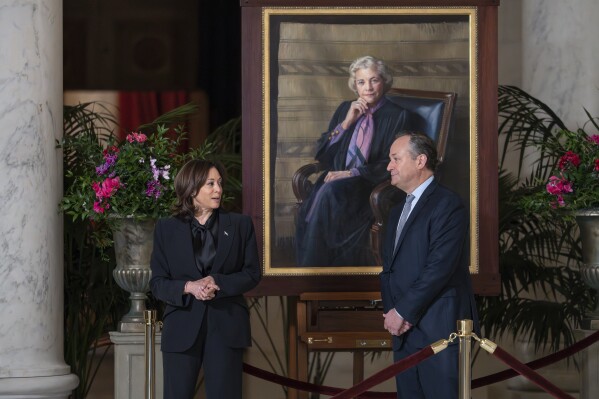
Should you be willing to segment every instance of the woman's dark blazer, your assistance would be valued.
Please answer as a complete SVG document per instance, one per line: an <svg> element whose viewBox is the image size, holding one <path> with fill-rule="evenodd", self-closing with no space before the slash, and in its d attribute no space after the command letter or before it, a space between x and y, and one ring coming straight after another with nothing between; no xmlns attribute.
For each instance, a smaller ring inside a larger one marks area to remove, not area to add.
<svg viewBox="0 0 599 399"><path fill-rule="evenodd" d="M150 281L151 290L154 296L167 304L164 312L161 349L166 352L181 352L190 348L197 338L206 310L208 309L206 321L209 329L215 329L227 345L239 348L251 346L249 311L243 294L256 286L261 278L261 271L254 228L250 217L220 210L218 222L218 238L216 254L210 274L220 288L214 299L207 301L196 300L192 295L182 293L186 282L201 279L202 276L195 263L190 226L189 222L174 217L158 220L154 233L154 245L151 260L152 277Z"/></svg>

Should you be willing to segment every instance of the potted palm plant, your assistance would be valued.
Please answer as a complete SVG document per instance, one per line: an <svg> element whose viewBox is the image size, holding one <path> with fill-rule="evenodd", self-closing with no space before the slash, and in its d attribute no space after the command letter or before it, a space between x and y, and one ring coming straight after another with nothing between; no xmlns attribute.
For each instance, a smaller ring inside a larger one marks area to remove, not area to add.
<svg viewBox="0 0 599 399"><path fill-rule="evenodd" d="M547 179L536 178L530 187L532 193L522 199L525 209L534 214L544 214L546 218L554 218L570 220L574 218L578 225L582 242L582 258L581 275L586 284L596 290L599 289L599 233L599 134L587 134L587 126L593 127L595 132L599 131L599 126L594 118L587 111L588 121L583 127L576 130L561 129L557 131L552 139L543 144L545 148L557 157L556 163L551 170ZM591 319L599 320L599 302L594 310L586 315Z"/></svg>
<svg viewBox="0 0 599 399"><path fill-rule="evenodd" d="M106 332L115 328L126 304L126 298L123 291L118 287L111 275L114 268L114 258L111 250L105 249L103 259L95 241L90 237L93 231L92 224L88 219L75 219L65 216L64 221L64 359L79 379L79 384L70 397L74 399L84 399L92 387L95 376L107 353L109 347L103 337ZM64 178L64 192L68 190L77 175L85 168L89 157L87 145L78 146L78 142L70 139L76 137L86 137L99 141L107 140L112 135L112 128L116 123L112 114L100 103L83 103L73 106L65 106L63 114L64 137L60 145L63 149Z"/></svg>

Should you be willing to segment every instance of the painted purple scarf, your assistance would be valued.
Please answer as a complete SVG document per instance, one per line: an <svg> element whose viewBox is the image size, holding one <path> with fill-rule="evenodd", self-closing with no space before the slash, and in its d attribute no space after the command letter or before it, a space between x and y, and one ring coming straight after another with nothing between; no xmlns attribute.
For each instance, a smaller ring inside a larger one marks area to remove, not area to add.
<svg viewBox="0 0 599 399"><path fill-rule="evenodd" d="M366 164L370 151L372 140L374 133L374 126L373 113L376 112L385 102L386 100L383 96L374 108L368 108L366 111L358 120L349 145L346 160L346 169L352 169Z"/></svg>

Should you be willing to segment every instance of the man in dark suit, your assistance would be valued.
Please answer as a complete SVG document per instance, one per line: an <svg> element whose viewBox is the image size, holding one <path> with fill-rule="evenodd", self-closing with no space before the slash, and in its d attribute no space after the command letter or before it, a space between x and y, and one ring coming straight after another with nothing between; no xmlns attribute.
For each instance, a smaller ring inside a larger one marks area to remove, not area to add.
<svg viewBox="0 0 599 399"><path fill-rule="evenodd" d="M458 195L438 183L433 176L438 162L435 147L431 139L424 134L408 132L399 134L390 149L390 161L388 167L392 184L407 193L406 200L391 211L383 248L383 270L380 275L382 296L384 308L384 326L393 336L394 361L398 361L441 339L446 338L456 330L456 321L462 319L477 320L476 312L468 267L469 262L468 239L468 213ZM442 399L458 398L458 345L454 344L435 356L396 376L398 399Z"/></svg>

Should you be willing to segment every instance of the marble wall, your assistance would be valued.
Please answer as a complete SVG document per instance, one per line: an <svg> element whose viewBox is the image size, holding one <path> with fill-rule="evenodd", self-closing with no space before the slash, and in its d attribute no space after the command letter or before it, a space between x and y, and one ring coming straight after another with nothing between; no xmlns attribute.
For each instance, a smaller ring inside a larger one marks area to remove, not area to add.
<svg viewBox="0 0 599 399"><path fill-rule="evenodd" d="M583 125L587 119L584 107L594 115L599 115L599 71L597 67L599 56L599 24L595 21L599 15L599 3L595 0L573 0L565 2L550 0L528 0L516 1L502 0L499 9L499 83L518 86L549 105L571 130Z"/></svg>
<svg viewBox="0 0 599 399"><path fill-rule="evenodd" d="M498 76L499 84L521 86L522 84L522 3L519 1L507 1L503 0L498 10Z"/></svg>
<svg viewBox="0 0 599 399"><path fill-rule="evenodd" d="M595 115L599 115L599 70L597 66L599 59L599 25L596 20L599 15L599 2L595 0L575 0L565 1L543 0L522 0L522 55L522 88L550 106L570 129L576 129L588 119L584 112L584 107Z"/></svg>

